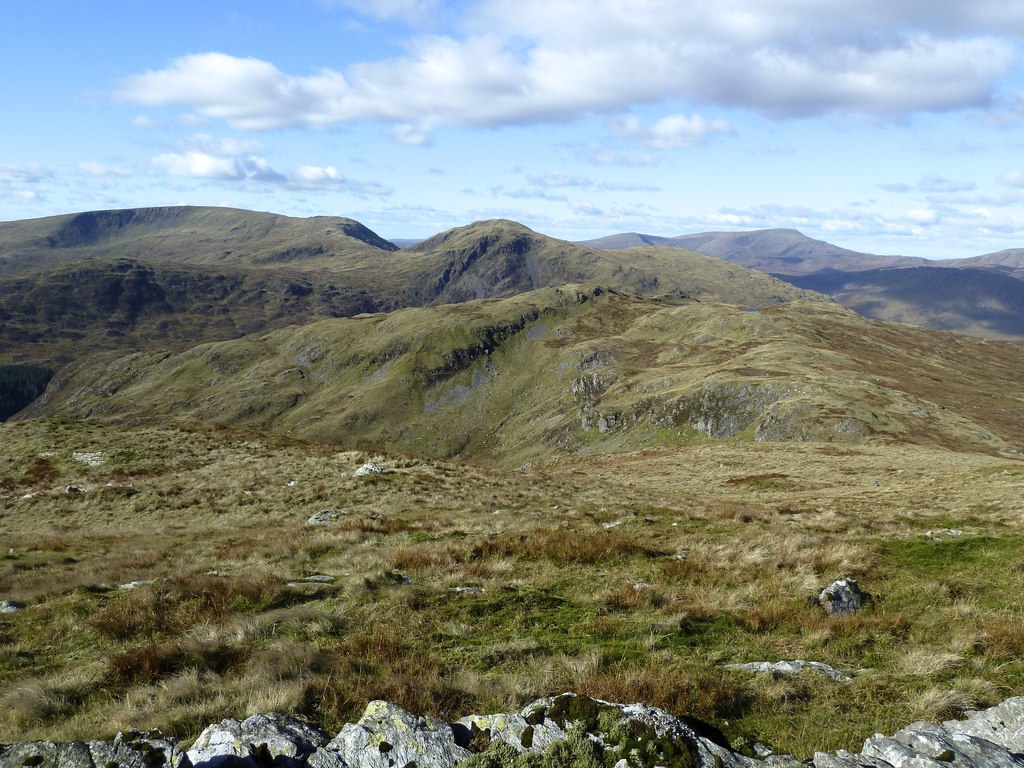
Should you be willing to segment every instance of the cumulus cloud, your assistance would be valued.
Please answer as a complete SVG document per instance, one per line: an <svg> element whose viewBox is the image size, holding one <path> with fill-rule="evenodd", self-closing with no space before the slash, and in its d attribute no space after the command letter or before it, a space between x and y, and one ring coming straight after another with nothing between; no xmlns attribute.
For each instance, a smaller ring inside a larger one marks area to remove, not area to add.
<svg viewBox="0 0 1024 768"><path fill-rule="evenodd" d="M216 138L205 134L197 134L185 140L180 151L164 153L153 158L149 164L153 171L173 176L224 182L271 185L303 190L323 190L346 191L364 195L384 196L392 192L389 188L375 182L364 182L348 179L333 166L304 165L290 172L284 172L274 169L266 158L258 154L263 149L259 143L245 140Z"/></svg>
<svg viewBox="0 0 1024 768"><path fill-rule="evenodd" d="M165 67L126 77L116 88L118 99L148 106L181 105L201 118L223 120L238 128L262 130L286 127L322 128L354 121L377 121L393 126L396 140L423 144L438 125L490 127L571 121L598 114L618 114L635 105L680 102L753 110L774 117L817 116L838 113L897 118L918 112L987 107L1014 62L1014 45L1024 34L1024 14L1006 0L911 0L895 3L879 0L728 0L713 4L689 0L481 0L468 4L459 33L410 38L403 56L356 63L346 69L294 74L281 71L271 62L213 52L182 56ZM649 127L626 125L654 147L679 147L723 128L695 117L678 115ZM430 5L420 0L347 0L349 5L381 17L405 17Z"/></svg>

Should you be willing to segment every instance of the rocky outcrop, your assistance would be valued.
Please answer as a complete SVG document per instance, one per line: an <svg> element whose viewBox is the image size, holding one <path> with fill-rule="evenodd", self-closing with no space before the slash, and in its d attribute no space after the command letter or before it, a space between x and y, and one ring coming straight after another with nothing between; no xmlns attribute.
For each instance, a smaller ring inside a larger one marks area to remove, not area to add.
<svg viewBox="0 0 1024 768"><path fill-rule="evenodd" d="M289 768L499 768L519 766L528 754L529 766L602 765L629 768L652 765L685 766L689 768L799 768L807 764L825 768L1024 768L1024 697L1012 698L988 710L971 713L965 720L936 723L917 722L888 737L877 734L866 740L860 752L817 753L805 764L787 755L772 755L760 760L734 752L722 734L707 724L640 704L622 705L567 693L533 702L514 714L470 715L450 724L436 718L418 716L386 701L371 702L358 722L345 725L337 736L329 741L326 733L292 716L259 713L243 721L225 720L206 729L186 753L174 741L157 733L121 735L110 741L0 744L0 768Z"/></svg>

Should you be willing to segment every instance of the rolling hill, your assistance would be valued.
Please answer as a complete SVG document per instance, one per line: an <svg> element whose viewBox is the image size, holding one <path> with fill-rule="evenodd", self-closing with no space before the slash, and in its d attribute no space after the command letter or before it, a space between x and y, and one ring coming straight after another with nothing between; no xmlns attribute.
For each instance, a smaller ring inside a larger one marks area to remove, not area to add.
<svg viewBox="0 0 1024 768"><path fill-rule="evenodd" d="M1018 382L1024 367L1024 348L863 319L848 309L817 302L799 302L752 311L719 304L655 302L595 287L546 288L513 297L332 320L201 346L177 354L149 353L85 360L68 366L24 416L88 417L122 423L202 422L282 433L309 440L516 464L561 453L605 452L717 439L768 441L860 441L867 437L997 453L1024 445L1024 426ZM985 370L986 390L979 392L974 382L978 370Z"/></svg>
<svg viewBox="0 0 1024 768"><path fill-rule="evenodd" d="M611 253L556 240L509 221L483 221L443 233L402 251L349 219L298 219L229 209L171 208L99 212L0 225L0 261L11 273L0 277L0 362L41 362L53 366L103 350L181 349L205 341L219 340L321 318L494 297L509 297L528 290L579 282L606 284L637 295L687 297L756 307L800 299L826 299L766 275L678 249L652 248Z"/></svg>
<svg viewBox="0 0 1024 768"><path fill-rule="evenodd" d="M338 217L293 218L274 214L226 208L181 206L84 212L22 221L0 222L0 275L50 267L89 257L126 258L194 265L279 267L283 265L311 268L383 256L399 249L354 220Z"/></svg>

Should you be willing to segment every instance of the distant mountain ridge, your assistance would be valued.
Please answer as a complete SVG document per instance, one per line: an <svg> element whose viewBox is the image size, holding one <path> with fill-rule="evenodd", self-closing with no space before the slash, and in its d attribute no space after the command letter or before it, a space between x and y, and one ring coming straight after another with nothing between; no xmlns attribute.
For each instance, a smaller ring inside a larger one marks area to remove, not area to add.
<svg viewBox="0 0 1024 768"><path fill-rule="evenodd" d="M583 242L593 247L619 249L647 245L656 245L681 248L737 263L750 268L774 274L797 275L828 269L851 271L899 266L922 266L929 263L927 259L901 256L883 256L852 251L824 241L812 239L793 229L767 229L761 230L731 232L716 231L669 237L632 233L619 234Z"/></svg>
<svg viewBox="0 0 1024 768"><path fill-rule="evenodd" d="M838 302L874 319L917 324L942 330L953 330L987 338L1024 340L1024 247L963 259L935 261L916 257L884 256L853 251L810 238L793 229L770 229L740 232L709 232L673 237L623 233L585 242L595 248L626 249L651 244L683 248L769 273L792 284L828 294Z"/></svg>

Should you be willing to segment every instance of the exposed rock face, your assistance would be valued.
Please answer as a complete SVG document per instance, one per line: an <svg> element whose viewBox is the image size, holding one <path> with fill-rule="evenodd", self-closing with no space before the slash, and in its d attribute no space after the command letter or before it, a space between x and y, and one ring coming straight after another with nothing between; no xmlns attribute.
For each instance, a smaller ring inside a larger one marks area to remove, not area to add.
<svg viewBox="0 0 1024 768"><path fill-rule="evenodd" d="M452 768L464 763L467 768L504 768L525 753L544 756L543 765L597 764L595 760L622 768L643 765L686 765L695 768L800 768L804 765L788 755L772 755L760 761L734 752L720 733L708 725L641 704L623 705L567 694L535 701L516 714L470 715L452 724L430 717L420 717L385 701L371 702L359 722L347 725L328 743L326 733L291 716L261 713L243 721L225 720L206 729L187 753L158 733L119 735L110 742L51 742L0 744L0 768L215 768ZM860 753L817 753L809 764L821 768L1024 768L1024 697L1018 697L959 721L913 724L888 737L878 734L866 740ZM574 759L580 753L591 756L583 761Z"/></svg>
<svg viewBox="0 0 1024 768"><path fill-rule="evenodd" d="M818 603L828 615L836 616L856 613L870 599L870 595L861 590L856 580L850 579L842 579L834 582L823 590L818 597Z"/></svg>

